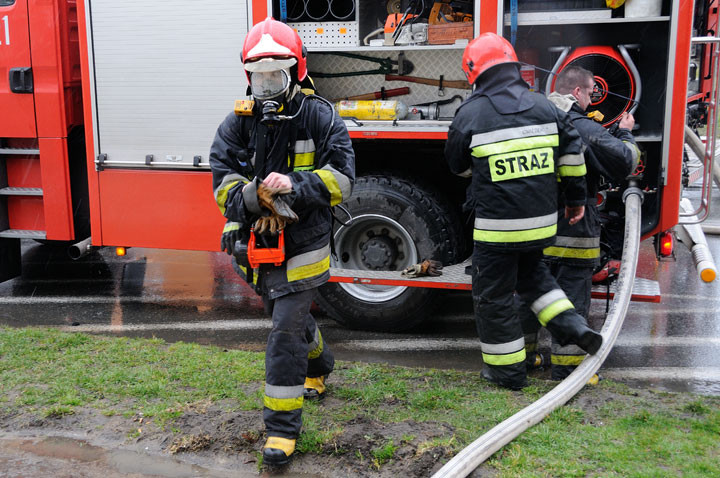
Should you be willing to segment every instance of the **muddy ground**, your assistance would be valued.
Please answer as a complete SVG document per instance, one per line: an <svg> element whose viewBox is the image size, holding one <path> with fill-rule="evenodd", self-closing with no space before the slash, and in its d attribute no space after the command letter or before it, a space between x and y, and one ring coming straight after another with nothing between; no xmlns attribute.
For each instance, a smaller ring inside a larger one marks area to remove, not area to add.
<svg viewBox="0 0 720 478"><path fill-rule="evenodd" d="M429 477L453 455L443 446L427 446L435 438L449 438L455 434L448 424L408 421L397 423L382 423L369 416L360 416L344 424L342 431L319 452L296 454L290 465L281 469L260 469L258 462L264 440L261 412L236 410L230 401L214 403L201 402L183 406L180 417L162 427L153 420L140 416L106 416L96 407L77 408L74 414L40 419L36 413L0 408L0 471L0 477L38 476L102 478L160 476L234 477L259 476L326 477ZM584 388L569 405L583 410L586 422L597 420L599 408L609 401L621 401L631 408L652 403L654 407L678 408L678 400L691 400L692 396L665 394L644 390L632 390L628 393L617 393L610 387L597 386ZM379 464L371 453L390 441L400 446L389 461ZM344 406L341 400L328 396L321 406L330 410ZM470 476L492 477L497 474L492 467L484 465Z"/></svg>

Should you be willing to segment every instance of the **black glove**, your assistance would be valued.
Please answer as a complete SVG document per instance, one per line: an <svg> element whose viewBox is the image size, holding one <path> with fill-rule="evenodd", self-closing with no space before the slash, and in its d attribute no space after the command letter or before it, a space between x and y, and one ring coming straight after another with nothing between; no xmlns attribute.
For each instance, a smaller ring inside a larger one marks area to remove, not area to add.
<svg viewBox="0 0 720 478"><path fill-rule="evenodd" d="M241 239L240 228L240 224L236 222L228 221L225 226L221 238L221 250L226 252L228 255L232 255L235 243L237 241Z"/></svg>

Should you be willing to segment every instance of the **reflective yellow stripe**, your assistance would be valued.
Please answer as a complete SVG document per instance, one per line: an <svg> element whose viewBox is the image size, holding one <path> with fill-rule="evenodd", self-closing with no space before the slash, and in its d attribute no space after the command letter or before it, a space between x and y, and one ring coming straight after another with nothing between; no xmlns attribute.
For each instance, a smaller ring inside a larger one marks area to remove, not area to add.
<svg viewBox="0 0 720 478"><path fill-rule="evenodd" d="M564 258L587 259L594 259L600 257L600 248L582 249L552 246L544 249L543 252L546 256L550 256Z"/></svg>
<svg viewBox="0 0 720 478"><path fill-rule="evenodd" d="M561 177L575 177L582 176L586 175L586 168L584 164L583 165L573 166L558 166L558 172Z"/></svg>
<svg viewBox="0 0 720 478"><path fill-rule="evenodd" d="M320 169L312 171L319 176L327 188L330 193L330 205L334 206L342 202L343 199L341 190L339 184L337 180L331 171Z"/></svg>
<svg viewBox="0 0 720 478"><path fill-rule="evenodd" d="M538 319L542 326L546 326L548 322L554 318L559 314L563 312L574 308L573 304L567 299L561 299L554 302L549 305L541 310L537 315Z"/></svg>
<svg viewBox="0 0 720 478"><path fill-rule="evenodd" d="M570 366L576 366L580 365L586 356L584 355L551 355L551 362L553 365Z"/></svg>
<svg viewBox="0 0 720 478"><path fill-rule="evenodd" d="M287 277L289 282L295 281L312 277L317 276L329 270L330 259L329 255L322 259L321 261L287 270Z"/></svg>
<svg viewBox="0 0 720 478"><path fill-rule="evenodd" d="M323 350L323 339L319 329L316 328L317 337L316 342L317 340L317 346L313 349L309 351L308 356L309 359L314 359L320 356Z"/></svg>
<svg viewBox="0 0 720 478"><path fill-rule="evenodd" d="M532 137L515 139L477 146L471 149L471 154L476 157L485 157L497 154L507 153L515 151L529 150L537 148L558 146L558 134Z"/></svg>
<svg viewBox="0 0 720 478"><path fill-rule="evenodd" d="M482 353L483 360L486 364L493 365L509 365L519 363L525 361L526 357L526 352L524 348L517 352L509 354L498 355Z"/></svg>
<svg viewBox="0 0 720 478"><path fill-rule="evenodd" d="M225 214L226 210L226 203L229 190L236 186L241 181L232 181L226 185L216 191L216 201L223 215Z"/></svg>
<svg viewBox="0 0 720 478"><path fill-rule="evenodd" d="M294 410L301 409L303 405L303 396L298 397L294 398L274 398L264 395L263 403L265 407L275 411L290 411Z"/></svg>
<svg viewBox="0 0 720 478"><path fill-rule="evenodd" d="M473 238L475 241L499 243L506 242L510 243L515 242L523 242L543 239L551 237L555 235L557 230L557 225L553 224L545 227L527 230L509 231L496 231L475 229L473 233Z"/></svg>
<svg viewBox="0 0 720 478"><path fill-rule="evenodd" d="M296 153L294 166L295 168L313 166L315 158L315 152L307 152L305 153Z"/></svg>
<svg viewBox="0 0 720 478"><path fill-rule="evenodd" d="M224 233L236 230L239 230L239 223L235 222L229 222L224 226L223 233Z"/></svg>
<svg viewBox="0 0 720 478"><path fill-rule="evenodd" d="M552 148L538 148L536 149L503 154L493 155L488 158L492 181L497 182L507 180L546 174L550 174L555 172Z"/></svg>
<svg viewBox="0 0 720 478"><path fill-rule="evenodd" d="M257 280L258 276L257 271L256 272L254 268L253 271L254 271L252 283L256 285L257 285ZM247 268L243 266L238 264L238 266L245 275L246 280L248 275L247 271Z"/></svg>

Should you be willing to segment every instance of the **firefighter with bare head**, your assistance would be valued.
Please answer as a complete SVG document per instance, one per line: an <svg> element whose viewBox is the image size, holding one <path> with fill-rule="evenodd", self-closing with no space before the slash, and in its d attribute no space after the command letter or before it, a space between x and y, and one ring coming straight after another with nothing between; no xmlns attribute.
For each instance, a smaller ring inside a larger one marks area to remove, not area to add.
<svg viewBox="0 0 720 478"><path fill-rule="evenodd" d="M301 85L307 81L306 52L297 33L285 24L269 18L253 26L245 38L242 58L254 104L229 114L218 128L210 154L215 199L227 222L222 237L222 248L235 256L235 268L262 297L273 324L267 343L263 417L268 438L263 448L264 464L283 465L289 461L301 429L303 400L324 398L325 380L333 369L334 359L309 311L316 289L329 279L331 207L349 198L354 182L354 153L346 127L325 99L301 91Z"/></svg>
<svg viewBox="0 0 720 478"><path fill-rule="evenodd" d="M596 195L602 185L621 186L637 165L639 152L631 131L634 125L633 114L622 113L616 127L605 128L593 118L599 118L592 110L592 96L597 87L593 73L580 67L572 66L561 71L555 79L555 90L547 98L569 116L587 146L585 153L587 191L584 217L577 223L571 226L569 221L561 217L559 221L556 243L544 250L544 258L556 279L579 313L587 318L589 314L593 270L600 265L601 252L600 239L601 229L596 202ZM561 345L554 339L551 348L551 377L555 380L563 380L585 359L585 352L575 345ZM528 309L522 309L523 322L529 366L542 362L537 352L537 333L539 326ZM561 210L564 201L561 195Z"/></svg>
<svg viewBox="0 0 720 478"><path fill-rule="evenodd" d="M525 360L526 354L522 326L513 302L515 291L530 305L540 324L547 327L561 345L575 344L589 353L596 353L602 343L602 336L591 329L558 285L541 259L543 248L555 244L558 215L558 187L566 197L565 215L573 225L583 217L585 202L585 167L582 141L566 113L558 109L543 96L530 91L520 75L518 60L510 42L493 33L484 33L470 42L463 53L462 67L474 90L458 109L449 130L444 155L454 173L471 179L470 189L475 215L473 236L472 279L474 309L484 363L483 376L491 382L510 389L521 389L527 385Z"/></svg>

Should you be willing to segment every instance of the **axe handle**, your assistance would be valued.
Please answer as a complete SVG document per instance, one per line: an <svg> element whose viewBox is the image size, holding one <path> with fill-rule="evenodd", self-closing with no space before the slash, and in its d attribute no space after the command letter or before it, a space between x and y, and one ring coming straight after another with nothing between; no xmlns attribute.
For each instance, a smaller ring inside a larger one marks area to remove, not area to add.
<svg viewBox="0 0 720 478"><path fill-rule="evenodd" d="M385 75L385 81L400 81L424 84L435 86L440 86L440 82L439 79L424 78L409 76L389 75ZM459 80L443 80L442 85L448 88L467 89L471 89L471 87L467 82Z"/></svg>
<svg viewBox="0 0 720 478"><path fill-rule="evenodd" d="M369 100L382 99L383 94L380 90L375 92L347 97L333 100L333 102L348 100L356 101L359 100ZM385 90L384 94L386 98L397 96L405 95L410 93L409 87L400 87L402 88L389 89Z"/></svg>

